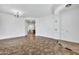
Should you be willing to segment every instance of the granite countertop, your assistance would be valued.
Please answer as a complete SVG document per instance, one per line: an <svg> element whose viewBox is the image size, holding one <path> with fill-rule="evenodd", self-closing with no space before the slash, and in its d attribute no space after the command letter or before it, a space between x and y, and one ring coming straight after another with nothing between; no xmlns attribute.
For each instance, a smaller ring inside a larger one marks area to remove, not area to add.
<svg viewBox="0 0 79 59"><path fill-rule="evenodd" d="M12 38L8 39L0 40L0 54L3 55L78 55L79 53L79 52L76 52L79 50L78 46L79 48L79 44L78 43L74 43L60 40L50 38L39 36L31 37L27 37L23 36L23 37Z"/></svg>

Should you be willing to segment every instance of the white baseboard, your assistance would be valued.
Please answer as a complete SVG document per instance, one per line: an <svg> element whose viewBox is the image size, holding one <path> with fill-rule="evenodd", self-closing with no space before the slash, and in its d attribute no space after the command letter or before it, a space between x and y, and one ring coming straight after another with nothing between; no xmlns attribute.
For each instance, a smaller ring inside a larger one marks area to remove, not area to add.
<svg viewBox="0 0 79 59"><path fill-rule="evenodd" d="M19 35L17 36L0 36L0 40L5 39L12 38L24 36L26 35Z"/></svg>

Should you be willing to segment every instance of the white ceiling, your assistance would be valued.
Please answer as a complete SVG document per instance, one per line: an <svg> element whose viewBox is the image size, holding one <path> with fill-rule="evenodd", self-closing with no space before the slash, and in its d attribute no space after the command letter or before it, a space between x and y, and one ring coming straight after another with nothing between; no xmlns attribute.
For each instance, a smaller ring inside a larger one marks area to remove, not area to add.
<svg viewBox="0 0 79 59"><path fill-rule="evenodd" d="M69 9L72 10L76 8L79 8L79 5L77 4L73 4L72 7L69 8L64 8L65 7L64 4L0 4L0 14L2 12L3 13L11 14L14 15L13 9L15 11L19 10L19 11L24 12L24 16L26 16L26 17L39 18L39 17L46 17L46 16L52 15L56 12L58 13L60 11L61 8L62 10L69 10ZM74 7L76 7L74 8ZM64 9L63 8L64 8ZM65 12L65 11L64 12Z"/></svg>
<svg viewBox="0 0 79 59"><path fill-rule="evenodd" d="M58 14L56 15L60 14L59 15L62 14L65 12L72 11L73 10L74 11L79 10L79 4L73 4L69 7L65 7L65 4L57 7L56 8L54 12L56 13L54 14Z"/></svg>
<svg viewBox="0 0 79 59"><path fill-rule="evenodd" d="M23 11L24 12L26 17L32 17L36 18L48 16L52 14L52 12L53 6L56 4L3 4L1 5L0 6L0 11L3 12L1 11L5 12L12 13L12 9L15 10Z"/></svg>

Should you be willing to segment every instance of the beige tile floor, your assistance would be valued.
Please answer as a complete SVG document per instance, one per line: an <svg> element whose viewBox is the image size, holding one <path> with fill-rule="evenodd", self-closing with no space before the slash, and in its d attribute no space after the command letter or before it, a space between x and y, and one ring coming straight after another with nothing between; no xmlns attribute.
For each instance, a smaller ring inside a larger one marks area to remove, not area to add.
<svg viewBox="0 0 79 59"><path fill-rule="evenodd" d="M45 37L37 36L33 37L35 36L32 36L28 37L30 36L26 37L25 36L23 37L12 38L8 39L0 40L0 54L3 55L78 55L79 53L79 44L78 43L74 43L65 41L59 40L54 39Z"/></svg>

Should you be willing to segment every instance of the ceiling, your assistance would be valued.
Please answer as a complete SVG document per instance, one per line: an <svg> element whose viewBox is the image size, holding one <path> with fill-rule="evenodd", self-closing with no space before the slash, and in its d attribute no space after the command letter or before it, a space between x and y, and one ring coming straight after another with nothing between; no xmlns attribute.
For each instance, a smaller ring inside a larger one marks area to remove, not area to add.
<svg viewBox="0 0 79 59"><path fill-rule="evenodd" d="M25 16L27 17L31 17L36 18L48 16L52 14L52 7L55 5L53 4L1 4L0 7L0 12L9 13L13 13L12 10L18 10L24 12Z"/></svg>
<svg viewBox="0 0 79 59"><path fill-rule="evenodd" d="M57 7L56 8L54 11L55 14L59 15L65 13L69 11L75 11L79 10L79 4L72 4L70 5L72 6L68 7L65 6L69 4L65 4Z"/></svg>
<svg viewBox="0 0 79 59"><path fill-rule="evenodd" d="M25 13L23 14L25 17L31 17L31 18L40 18L40 17L46 17L46 16L53 15L54 13L57 13L58 14L58 12L60 12L61 10L65 10L64 13L66 10L69 10L69 9L72 10L76 8L79 8L79 5L78 4L74 4L71 7L68 8L64 8L65 7L65 4L0 4L0 13L12 14L11 15L14 15L16 13L16 11L19 11ZM76 7L74 8L74 7Z"/></svg>

